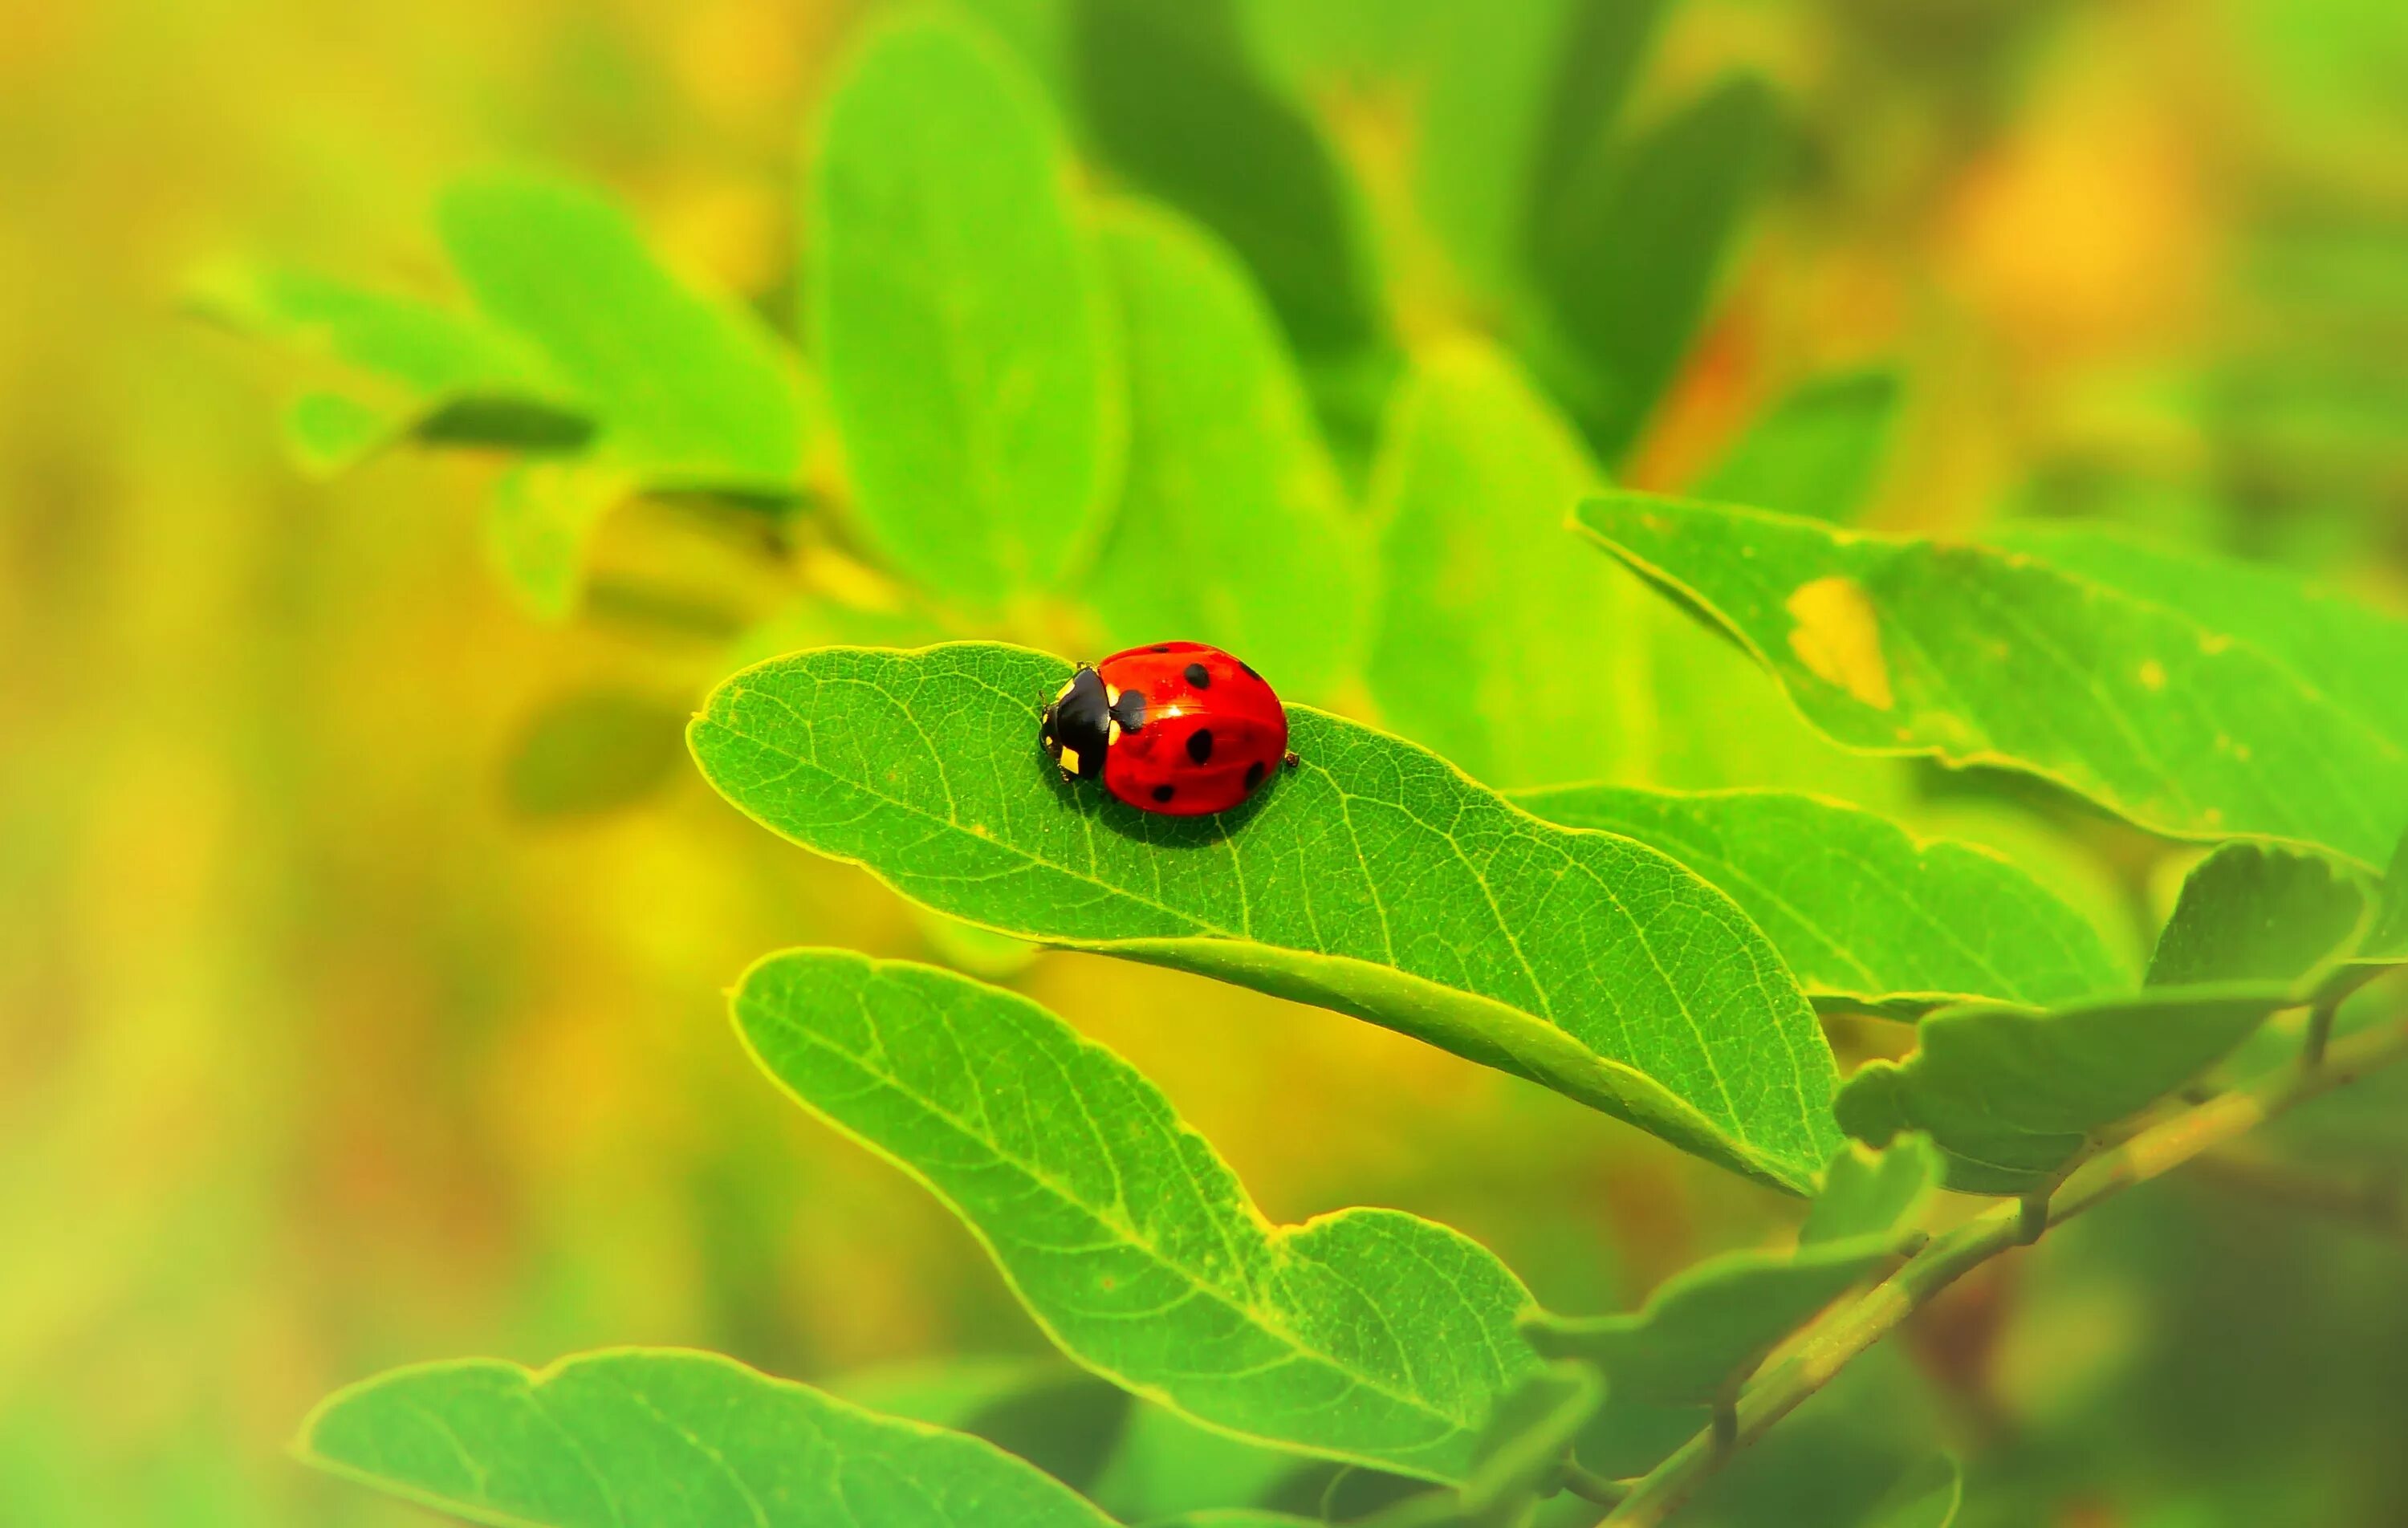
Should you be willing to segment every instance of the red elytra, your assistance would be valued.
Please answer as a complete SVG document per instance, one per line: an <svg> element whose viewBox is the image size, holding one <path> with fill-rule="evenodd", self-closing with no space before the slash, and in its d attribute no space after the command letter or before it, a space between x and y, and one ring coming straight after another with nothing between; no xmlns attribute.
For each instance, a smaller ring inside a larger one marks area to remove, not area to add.
<svg viewBox="0 0 2408 1528"><path fill-rule="evenodd" d="M1120 651L1093 665L1082 664L1041 713L1040 745L1068 778L1099 779L1111 795L1142 810L1181 817L1224 811L1248 799L1283 763L1292 764L1285 710L1269 685L1250 666L1220 649L1196 642L1167 642Z"/></svg>

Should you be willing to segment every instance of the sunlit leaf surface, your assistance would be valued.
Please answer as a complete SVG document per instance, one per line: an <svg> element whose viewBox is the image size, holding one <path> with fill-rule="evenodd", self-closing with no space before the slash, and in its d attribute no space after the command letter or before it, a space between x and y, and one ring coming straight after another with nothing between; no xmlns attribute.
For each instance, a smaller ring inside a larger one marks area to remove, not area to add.
<svg viewBox="0 0 2408 1528"><path fill-rule="evenodd" d="M1199 820L1140 813L1058 776L1035 745L1036 710L1070 675L1063 660L1000 645L959 644L915 651L828 649L747 669L717 689L689 735L703 772L724 795L766 826L823 853L862 863L908 896L1016 935L1178 966L1349 1012L1553 1086L1727 1165L1793 1188L1808 1183L1836 1140L1827 1110L1834 1063L1809 1007L1765 939L1726 896L1652 850L1607 835L1573 833L1530 818L1412 744L1305 707L1290 707L1291 745L1303 760L1235 811Z"/></svg>
<svg viewBox="0 0 2408 1528"><path fill-rule="evenodd" d="M1618 833L1661 850L1727 892L1770 937L1810 994L1819 1000L1906 1012L1958 998L1983 997L2033 1004L2057 1002L2129 986L2130 980L2090 923L2021 869L1985 850L1949 841L1921 841L1882 816L1819 798L1776 792L1738 791L1688 794L1588 784L1522 793L1512 799L1539 816L1568 826Z"/></svg>
<svg viewBox="0 0 2408 1528"><path fill-rule="evenodd" d="M2389 853L2408 818L2408 735L2394 735L2389 719L2353 703L2399 672L2381 645L2335 647L2313 672L2262 635L2270 612L2205 596L2177 606L2020 554L1926 539L1842 531L1815 521L1619 493L1586 503L1582 522L1634 567L1712 613L1781 678L1808 718L1843 745L1869 750L1935 754L1952 764L2001 764L2042 774L2157 832L2205 838L2252 833L2319 844L2373 864ZM2301 620L2316 608L2294 591Z"/></svg>
<svg viewBox="0 0 2408 1528"><path fill-rule="evenodd" d="M539 1372L484 1359L397 1369L334 1395L308 1420L297 1448L308 1463L421 1505L495 1528L631 1528L635 1524L750 1525L753 1528L1108 1528L1111 1519L1042 1471L976 1438L870 1412L804 1386L774 1379L714 1354L629 1349L575 1357Z"/></svg>
<svg viewBox="0 0 2408 1528"><path fill-rule="evenodd" d="M1510 1271L1467 1237L1398 1211L1349 1210L1289 1229L1265 1221L1226 1165L1134 1069L1025 998L927 966L874 961L846 950L799 950L770 957L747 975L734 1000L738 1027L761 1064L798 1100L896 1161L945 1200L976 1232L1030 1311L1068 1353L1116 1380L1230 1431L1433 1478L1460 1479L1496 1397L1536 1363L1511 1326L1526 1295Z"/></svg>

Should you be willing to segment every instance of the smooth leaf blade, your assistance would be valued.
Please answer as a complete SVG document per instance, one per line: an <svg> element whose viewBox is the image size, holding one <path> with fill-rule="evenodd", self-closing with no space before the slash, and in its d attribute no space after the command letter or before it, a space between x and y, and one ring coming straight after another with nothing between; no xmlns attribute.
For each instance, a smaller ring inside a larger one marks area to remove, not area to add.
<svg viewBox="0 0 2408 1528"><path fill-rule="evenodd" d="M827 108L810 177L805 292L809 329L853 479L856 518L888 563L941 594L987 606L1058 586L1093 553L1120 479L1124 429L1118 352L1104 270L1072 192L1067 150L1037 89L998 48L958 25L926 15L882 27L854 58Z"/></svg>
<svg viewBox="0 0 2408 1528"><path fill-rule="evenodd" d="M1304 761L1239 811L1209 819L1161 818L1062 782L1034 745L1036 708L1069 677L1061 659L994 644L959 644L908 652L837 648L760 664L720 686L688 735L706 778L754 820L820 853L861 863L909 897L1017 936L1169 964L1348 1012L1562 1090L1722 1164L1794 1190L1809 1182L1837 1139L1827 1112L1833 1062L1810 1009L1764 938L1724 895L1652 850L1604 835L1571 833L1526 816L1412 744L1301 707L1290 707L1291 743Z"/></svg>
<svg viewBox="0 0 2408 1528"><path fill-rule="evenodd" d="M975 1438L870 1412L804 1386L773 1379L715 1354L631 1349L584 1354L539 1371L483 1359L397 1369L335 1394L306 1423L296 1449L308 1464L434 1509L502 1528L624 1528L636 1523L732 1523L765 1528L821 1528L832 1522L915 1524L932 1528L984 1528L1005 1522L1035 1528L1111 1528L1102 1512L1035 1467Z"/></svg>
<svg viewBox="0 0 2408 1528"><path fill-rule="evenodd" d="M1397 404L1374 475L1373 515L1380 523L1383 593L1367 671L1385 719L1484 781L1504 787L1598 778L1627 760L1647 731L1647 648L1637 587L1615 570L1567 554L1564 517L1599 481L1578 438L1505 358L1484 347L1459 344L1426 356Z"/></svg>
<svg viewBox="0 0 2408 1528"><path fill-rule="evenodd" d="M2353 945L2371 904L2359 879L2323 856L2294 851L2274 845L2238 842L2221 846L2189 874L2151 958L2145 985L2162 987L2225 981L2295 981Z"/></svg>
<svg viewBox="0 0 2408 1528"><path fill-rule="evenodd" d="M1840 1121L1852 1136L1879 1147L1905 1129L1926 1132L1949 1158L1948 1188L1966 1192L2016 1194L2045 1189L2094 1144L2099 1134L2167 1097L2238 1047L2272 1014L2299 1001L2287 984L2244 983L2155 990L2137 995L2096 1000L2046 1011L1975 1004L1939 1010L1920 1021L1918 1050L1902 1062L1870 1061L1848 1080L1836 1101Z"/></svg>
<svg viewBox="0 0 2408 1528"><path fill-rule="evenodd" d="M1130 397L1128 461L1122 502L1088 591L1114 648L1137 646L1169 635L1211 641L1243 655L1289 693L1326 697L1355 670L1367 596L1366 551L1281 336L1239 267L1207 238L1168 214L1124 204L1104 220L1104 249L1121 299Z"/></svg>
<svg viewBox="0 0 2408 1528"><path fill-rule="evenodd" d="M800 372L758 319L731 301L695 290L661 264L632 219L614 203L578 184L534 175L496 174L463 181L448 190L437 208L437 227L452 264L483 313L519 336L590 407L601 426L595 449L653 485L790 492L800 478L806 433Z"/></svg>
<svg viewBox="0 0 2408 1528"><path fill-rule="evenodd" d="M1691 794L1584 784L1516 794L1515 801L1535 814L1568 826L1619 834L1656 848L1719 887L1747 911L1816 1001L1904 1014L1968 997L2044 1005L2126 988L2131 980L2090 923L2020 868L1986 850L1944 840L1922 841L1880 815L1819 798L1779 792L1738 791Z"/></svg>
<svg viewBox="0 0 2408 1528"><path fill-rule="evenodd" d="M2391 849L2408 814L2408 741L2394 738L2209 607L2177 609L2014 552L1838 529L1795 517L1622 493L1584 504L1581 522L1641 574L1712 614L1780 678L1807 718L1842 745L1875 751L1935 754L1949 764L2000 764L2049 777L2154 831L2183 836L2267 835L2321 845L2372 864ZM2350 665L2382 662L2382 653L2358 650L2333 658Z"/></svg>
<svg viewBox="0 0 2408 1528"><path fill-rule="evenodd" d="M1697 496L1714 501L1753 506L1834 522L1849 521L1862 508L1876 482L1896 421L1902 388L1897 373L1885 368L1865 368L1812 379L1797 388L1755 422L1697 488Z"/></svg>
<svg viewBox="0 0 2408 1528"><path fill-rule="evenodd" d="M796 950L767 958L746 976L734 1000L738 1029L761 1065L798 1100L916 1176L970 1224L1025 1305L1065 1351L1115 1381L1228 1431L1434 1479L1460 1478L1495 1397L1535 1364L1511 1327L1526 1295L1509 1271L1467 1237L1397 1211L1348 1210L1292 1229L1269 1226L1228 1168L1133 1068L1025 998L927 966L874 961L844 950Z"/></svg>

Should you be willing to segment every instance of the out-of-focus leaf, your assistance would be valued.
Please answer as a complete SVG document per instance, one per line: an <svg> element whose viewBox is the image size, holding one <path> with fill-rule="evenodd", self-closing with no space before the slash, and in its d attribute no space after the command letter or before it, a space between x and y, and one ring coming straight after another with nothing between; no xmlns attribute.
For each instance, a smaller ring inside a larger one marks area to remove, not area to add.
<svg viewBox="0 0 2408 1528"><path fill-rule="evenodd" d="M574 818L609 812L644 799L669 778L682 759L681 735L691 708L639 693L617 689L599 689L560 697L538 710L523 727L509 758L504 776L505 799L516 813L533 819Z"/></svg>
<svg viewBox="0 0 2408 1528"><path fill-rule="evenodd" d="M1894 1234L1912 1225L1939 1190L1944 1174L1944 1161L1930 1141L1920 1135L1906 1135L1876 1152L1852 1141L1827 1166L1823 1183L1799 1231L1800 1245Z"/></svg>
<svg viewBox="0 0 2408 1528"><path fill-rule="evenodd" d="M1121 298L1130 398L1128 463L1122 504L1086 591L1114 649L1174 636L1214 642L1246 657L1287 694L1324 698L1353 674L1359 654L1367 598L1366 550L1279 335L1236 264L1205 238L1168 215L1125 205L1108 217L1104 244Z"/></svg>
<svg viewBox="0 0 2408 1528"><path fill-rule="evenodd" d="M1125 425L1117 344L1105 273L1074 196L1065 148L1038 92L997 47L932 14L882 27L854 58L828 107L811 176L805 293L812 341L852 475L856 516L889 564L939 593L986 606L1059 585L1092 556L1119 485Z"/></svg>
<svg viewBox="0 0 2408 1528"><path fill-rule="evenodd" d="M2332 651L2308 675L2252 636L2263 617L2207 604L2172 607L2014 552L1843 530L1804 519L1624 493L1588 501L1581 521L1618 555L1679 598L1707 609L1782 680L1809 719L1843 745L1873 750L1936 754L1950 764L1998 763L2048 776L2154 831L2209 838L2252 833L2315 843L2372 864L2391 850L2408 815L2408 745L2344 698L2378 685L2386 650L2364 645Z"/></svg>
<svg viewBox="0 0 2408 1528"><path fill-rule="evenodd" d="M1350 1210L1293 1229L1272 1227L1248 1201L1231 1171L1135 1070L1029 1000L928 966L875 962L848 950L793 950L767 958L747 974L734 1000L738 1029L762 1065L801 1103L903 1166L966 1220L1035 1318L1065 1350L1109 1378L1216 1425L1283 1445L1440 1480L1462 1479L1495 1399L1536 1364L1511 1327L1527 1295L1509 1270L1467 1237L1398 1211Z"/></svg>
<svg viewBox="0 0 2408 1528"><path fill-rule="evenodd" d="M1851 521L1863 507L1875 484L1896 418L1901 389L1897 373L1885 368L1869 368L1819 378L1799 386L1749 429L1695 491L1703 499L1753 506L1830 521Z"/></svg>
<svg viewBox="0 0 2408 1528"><path fill-rule="evenodd" d="M882 1415L923 1422L982 1439L1083 1492L1112 1451L1132 1412L1132 1397L1125 1392L1066 1362L1043 1359L934 1361L858 1373L833 1380L824 1387L834 1395Z"/></svg>
<svg viewBox="0 0 2408 1528"><path fill-rule="evenodd" d="M2034 879L2000 856L1965 844L1918 840L1886 818L1833 802L1785 793L1747 791L1688 794L1584 784L1515 794L1516 803L1552 822L1622 835L1656 848L1727 892L1769 936L1802 986L1818 1001L1904 1014L1967 997L2044 1005L2129 986L2129 980L2095 930Z"/></svg>
<svg viewBox="0 0 2408 1528"><path fill-rule="evenodd" d="M1142 1402L1134 1407L1109 1459L1086 1492L1114 1517L1125 1522L1145 1523L1182 1514L1254 1507L1269 1500L1280 1483L1319 1464L1297 1454L1206 1427L1167 1407Z"/></svg>
<svg viewBox="0 0 2408 1528"><path fill-rule="evenodd" d="M1584 1364L1555 1364L1535 1371L1501 1398L1482 1435L1469 1479L1454 1491L1426 1493L1398 1503L1362 1521L1368 1528L1523 1528L1537 1503L1555 1493L1557 1481L1581 1431L1597 1412L1605 1392L1596 1370Z"/></svg>
<svg viewBox="0 0 2408 1528"><path fill-rule="evenodd" d="M2154 990L2139 995L2100 999L2043 1011L1980 1004L1940 1009L1919 1021L1919 1049L1902 1062L1870 1061L1847 1081L1835 1103L1840 1123L1852 1136L1878 1146L1909 1129L1928 1133L1949 1159L1948 1188L1965 1192L2012 1194L2043 1189L2087 1150L2099 1133L2170 1095L2239 1046L2272 1013L2298 1001L2287 985L2255 983Z"/></svg>
<svg viewBox="0 0 2408 1528"><path fill-rule="evenodd" d="M635 485L624 470L613 464L580 458L558 461L532 460L516 464L496 483L486 522L488 550L497 569L527 612L548 621L565 619L575 608L583 586L586 550L600 521L634 491Z"/></svg>
<svg viewBox="0 0 2408 1528"><path fill-rule="evenodd" d="M1533 336L1536 369L1564 396L1597 455L1609 465L1620 460L1671 379L1704 313L1776 136L1777 113L1770 89L1754 76L1741 76L1713 88L1644 133L1601 149L1565 182L1559 202L1538 236L1537 278L1552 316L1553 333Z"/></svg>
<svg viewBox="0 0 2408 1528"><path fill-rule="evenodd" d="M396 1369L335 1394L306 1423L297 1448L308 1464L419 1505L498 1528L625 1528L638 1523L753 1524L757 1528L821 1528L831 1522L914 1524L916 1528L1111 1528L1102 1512L1037 1468L976 1438L870 1412L801 1385L773 1379L715 1354L633 1349L581 1355L538 1372L483 1359Z"/></svg>
<svg viewBox="0 0 2408 1528"><path fill-rule="evenodd" d="M1624 764L1651 698L1639 588L1616 570L1573 555L1565 517L1598 482L1576 436L1500 355L1467 343L1430 354L1398 401L1374 476L1374 513L1381 525L1383 591L1367 672L1384 719L1488 784L1512 786L1598 778Z"/></svg>
<svg viewBox="0 0 2408 1528"><path fill-rule="evenodd" d="M1302 707L1290 707L1291 743L1303 761L1235 812L1176 819L1130 809L1092 787L1064 783L1035 744L1036 709L1068 678L1071 665L1053 656L994 644L959 644L908 652L837 648L753 667L723 683L689 733L696 761L721 793L764 825L822 853L863 864L909 897L1023 937L1171 965L1345 1011L1558 1089L1727 1166L1793 1189L1810 1181L1838 1139L1828 1120L1831 1055L1808 1007L1770 947L1727 898L1656 851L1606 835L1570 833L1519 811L1412 744Z"/></svg>
<svg viewBox="0 0 2408 1528"><path fill-rule="evenodd" d="M1230 0L1190 0L1168 6L1151 0L1073 0L1076 73L1087 127L1104 156L1136 183L1187 213L1224 239L1243 260L1303 358L1306 377L1335 438L1347 447L1369 444L1393 363L1388 326L1354 194L1341 164L1311 117L1268 80L1253 57Z"/></svg>
<svg viewBox="0 0 2408 1528"><path fill-rule="evenodd" d="M2370 903L2359 879L2323 856L2258 843L2237 842L2221 846L2186 878L2176 907L2161 934L2145 977L2148 987L2163 987L2228 981L2294 981L2354 942Z"/></svg>
<svg viewBox="0 0 2408 1528"><path fill-rule="evenodd" d="M516 334L592 411L600 427L594 450L652 486L792 491L801 475L806 417L800 376L794 360L756 317L731 300L697 291L661 265L632 220L612 202L577 184L537 176L498 174L457 183L440 199L437 223L451 261L484 315Z"/></svg>
<svg viewBox="0 0 2408 1528"><path fill-rule="evenodd" d="M1541 251L1568 196L1578 195L1584 175L1624 155L1620 117L1628 95L1662 24L1670 0L1571 0L1571 4L1534 7L1557 21L1543 56L1551 77L1522 98L1492 98L1489 109L1509 116L1523 99L1544 107L1535 140L1510 160L1499 160L1506 190L1520 198L1511 209L1518 255ZM1458 40L1475 49L1481 46L1467 37Z"/></svg>
<svg viewBox="0 0 2408 1528"><path fill-rule="evenodd" d="M1914 1515L1914 1509L1945 1506L1941 1421L1949 1408L1897 1343L1885 1343L1856 1358L1795 1412L1713 1474L1677 1520L1686 1528L1939 1528L1949 1520Z"/></svg>
<svg viewBox="0 0 2408 1528"><path fill-rule="evenodd" d="M1960 1508L1963 1495L1961 1469L1954 1456L1938 1455L1913 1470L1892 1493L1866 1528L1951 1528Z"/></svg>
<svg viewBox="0 0 2408 1528"><path fill-rule="evenodd" d="M423 430L447 414L479 405L548 421L547 442L576 446L593 430L582 405L538 354L503 329L419 299L382 293L285 267L228 267L208 273L195 283L192 300L202 314L227 325L324 358L354 374L342 392L313 390L297 398L287 415L287 434L304 468L322 474L339 471L401 436ZM464 430L455 422L447 438L456 444L512 444Z"/></svg>
<svg viewBox="0 0 2408 1528"><path fill-rule="evenodd" d="M1844 1292L1866 1279L1897 1251L1896 1237L1885 1234L1805 1243L1790 1252L1739 1251L1706 1260L1668 1279L1639 1311L1612 1316L1575 1319L1541 1311L1524 1318L1523 1330L1533 1346L1549 1358L1582 1360L1601 1367L1615 1401L1681 1407L1707 1406L1755 1370L1771 1350Z"/></svg>

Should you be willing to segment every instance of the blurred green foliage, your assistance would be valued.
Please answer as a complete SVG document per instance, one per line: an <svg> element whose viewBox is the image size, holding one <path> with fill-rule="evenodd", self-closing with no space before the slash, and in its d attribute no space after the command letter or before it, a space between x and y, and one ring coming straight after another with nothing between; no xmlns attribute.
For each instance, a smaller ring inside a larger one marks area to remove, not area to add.
<svg viewBox="0 0 2408 1528"><path fill-rule="evenodd" d="M678 761L670 721L741 660L824 642L1003 635L1078 652L1156 620L1220 623L1244 652L1292 642L1299 693L1429 742L1492 785L1799 786L1994 844L2066 900L2157 924L2183 857L2076 809L1834 750L1748 662L1555 527L1564 483L1725 493L1905 534L2086 514L2260 559L2397 612L2408 589L2407 24L2381 0L2220 0L2189 7L1842 0L1153 6L983 0L994 40L917 61L962 76L941 117L829 94L886 5L325 7L113 0L0 19L0 1519L58 1524L423 1521L293 1467L282 1449L318 1397L380 1366L469 1351L530 1363L624 1340L696 1345L821 1383L904 1358L1048 1350L957 1221L770 1093L727 1037L719 993L763 950L807 942L965 964L963 935L737 821ZM2398 1203L2355 1178L2402 1160L2398 1087L2324 1100L2243 1161L2152 1189L1953 1296L1713 1483L1698 1521L1854 1523L1926 1500L1936 1449L1967 1456L1967 1523L2384 1525L2404 1514ZM1626 1309L1699 1256L1778 1241L1795 1208L1561 1098L1338 1016L1169 971L1054 953L1010 977L1159 1084L1282 1224L1344 1204L1394 1204L1473 1235L1557 1310ZM1236 515L1315 516L1329 542L1463 550L1364 579L1360 632L1292 565L1263 608L1182 610L1163 583L1058 597L1118 507L1144 495L1181 535L1108 561L1251 560ZM1238 1451L1217 1464L1175 1415L1137 1407L1093 1488L1118 1513L1379 1502L1380 1482ZM890 461L837 458L827 416L947 379L897 360L935 323L982 336L995 456L956 464L903 437ZM939 271L845 239L846 196L899 197L973 241ZM1489 650L1443 635L1449 596L1487 579L1528 588L1530 634ZM1207 458L1165 457L1148 418L1194 414L1206 378L1262 401ZM2341 603L2256 622L2314 656L2367 650L2367 620ZM1221 297L1210 332L1139 331L1145 290L1173 281ZM877 321L863 378L825 315L850 276ZM2198 599L2245 615L2275 586L2240 574ZM182 321L190 305L280 342L253 349ZM1095 189L1160 204L1088 229ZM2128 589L2189 573L2110 551ZM1904 1042L1835 1022L1845 1061ZM2398 707L2372 664L2350 704ZM1068 371L1023 378L1027 339Z"/></svg>

